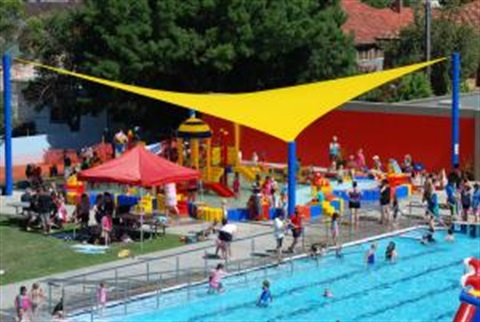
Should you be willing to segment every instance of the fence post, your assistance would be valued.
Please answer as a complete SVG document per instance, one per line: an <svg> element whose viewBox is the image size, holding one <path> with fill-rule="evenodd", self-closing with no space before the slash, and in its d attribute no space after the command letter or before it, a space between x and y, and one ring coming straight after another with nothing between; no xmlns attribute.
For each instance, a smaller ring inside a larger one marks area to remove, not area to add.
<svg viewBox="0 0 480 322"><path fill-rule="evenodd" d="M95 290L92 291L91 300L91 304L90 317L90 321L93 322L94 320L95 301L96 293L95 295Z"/></svg>
<svg viewBox="0 0 480 322"><path fill-rule="evenodd" d="M179 256L176 256L176 283L180 282L179 281L179 269L180 263Z"/></svg>
<svg viewBox="0 0 480 322"><path fill-rule="evenodd" d="M48 282L48 308L49 312L52 312L52 295L51 282Z"/></svg>
<svg viewBox="0 0 480 322"><path fill-rule="evenodd" d="M147 276L146 277L148 283L150 280L150 275L149 277L150 271L150 263L148 260L146 263L146 274Z"/></svg>
<svg viewBox="0 0 480 322"><path fill-rule="evenodd" d="M127 281L127 285L124 292L124 313L126 316L127 312L127 308L128 294L128 293L130 281L128 279Z"/></svg>
<svg viewBox="0 0 480 322"><path fill-rule="evenodd" d="M85 293L86 289L85 290L86 279L86 275L83 275L83 281L82 285L83 283L82 290L83 288L83 293Z"/></svg>
<svg viewBox="0 0 480 322"><path fill-rule="evenodd" d="M306 228L304 227L301 229L303 230L302 233L302 253L306 252L305 251L305 240Z"/></svg>
<svg viewBox="0 0 480 322"><path fill-rule="evenodd" d="M156 294L156 307L158 310L159 304L159 290L161 287L161 273L159 276L159 279L157 283Z"/></svg>
<svg viewBox="0 0 480 322"><path fill-rule="evenodd" d="M294 267L294 261L292 260L290 260L290 266L291 270L290 271L291 275L293 275Z"/></svg>
<svg viewBox="0 0 480 322"><path fill-rule="evenodd" d="M251 255L254 255L255 253L255 239L254 237L251 241Z"/></svg>
<svg viewBox="0 0 480 322"><path fill-rule="evenodd" d="M67 316L67 303L66 298L65 289L64 285L62 285L62 289L61 293L62 291L61 297L63 301L63 310L64 316Z"/></svg>
<svg viewBox="0 0 480 322"><path fill-rule="evenodd" d="M114 275L115 291L115 296L118 300L119 297L118 290L118 271L116 267L114 271Z"/></svg>
<svg viewBox="0 0 480 322"><path fill-rule="evenodd" d="M187 271L188 284L187 289L187 300L190 300L190 296L191 280L191 276L190 276L191 274L190 267Z"/></svg>
<svg viewBox="0 0 480 322"><path fill-rule="evenodd" d="M206 278L208 273L207 274L208 269L208 265L207 258L208 255L206 249L204 252L204 278Z"/></svg>

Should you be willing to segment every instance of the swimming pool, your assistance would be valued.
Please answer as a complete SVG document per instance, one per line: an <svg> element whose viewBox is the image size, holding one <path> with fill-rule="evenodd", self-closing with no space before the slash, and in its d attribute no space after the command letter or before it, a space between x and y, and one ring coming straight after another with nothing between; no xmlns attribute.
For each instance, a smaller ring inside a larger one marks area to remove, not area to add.
<svg viewBox="0 0 480 322"><path fill-rule="evenodd" d="M366 268L363 262L363 256L370 244L365 243L344 249L344 259L337 259L333 256L327 256L317 261L310 259L294 260L293 267L289 264L269 268L265 271L261 270L225 279L224 283L227 290L224 294L207 295L205 284L191 289L189 301L185 289L163 294L160 298L160 310L154 310L156 299L152 297L128 305L130 315L123 315L123 306L109 308L100 320L133 322L144 321L338 321L451 321L459 305L458 297L461 290L459 280L464 268L463 259L470 256L480 256L480 241L459 233L454 243L443 242L444 232L437 232L438 243L426 246L420 245L418 241L411 238L393 237L383 238L378 241L377 263L371 268ZM254 303L260 292L260 285L266 277L270 282L274 301L268 308L257 308ZM397 264L384 263L383 254L389 241L395 241L400 257ZM335 296L329 299L322 298L322 293L327 286ZM74 321L90 321L90 314L74 317Z"/></svg>

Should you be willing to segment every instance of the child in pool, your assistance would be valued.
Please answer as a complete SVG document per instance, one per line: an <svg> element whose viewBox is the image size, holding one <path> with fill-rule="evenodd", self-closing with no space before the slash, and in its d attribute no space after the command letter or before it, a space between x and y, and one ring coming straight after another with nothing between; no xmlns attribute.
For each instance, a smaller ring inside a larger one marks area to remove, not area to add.
<svg viewBox="0 0 480 322"><path fill-rule="evenodd" d="M445 241L449 242L453 242L455 239L454 233L452 228L450 226L447 230L447 235L445 237Z"/></svg>
<svg viewBox="0 0 480 322"><path fill-rule="evenodd" d="M327 288L324 290L323 297L327 298L331 298L333 297L333 293Z"/></svg>
<svg viewBox="0 0 480 322"><path fill-rule="evenodd" d="M391 241L388 245L385 254L385 259L390 262L395 262L395 261L397 257L396 245L395 242Z"/></svg>
<svg viewBox="0 0 480 322"><path fill-rule="evenodd" d="M262 284L262 292L257 302L257 306L262 307L266 307L270 304L269 303L273 302L273 298L269 289L270 285L269 281L265 280Z"/></svg>
<svg viewBox="0 0 480 322"><path fill-rule="evenodd" d="M224 269L224 265L220 263L219 263L216 268L216 269L212 271L209 277L209 286L208 293L210 294L216 291L217 292L223 292L224 290L223 285L221 281L222 278L225 273L223 269Z"/></svg>
<svg viewBox="0 0 480 322"><path fill-rule="evenodd" d="M343 258L342 247L343 246L339 244L336 248L335 250L335 254L336 258L341 259Z"/></svg>
<svg viewBox="0 0 480 322"><path fill-rule="evenodd" d="M365 257L365 261L368 266L375 264L375 255L376 249L377 247L375 243L372 243L368 251L366 252Z"/></svg>

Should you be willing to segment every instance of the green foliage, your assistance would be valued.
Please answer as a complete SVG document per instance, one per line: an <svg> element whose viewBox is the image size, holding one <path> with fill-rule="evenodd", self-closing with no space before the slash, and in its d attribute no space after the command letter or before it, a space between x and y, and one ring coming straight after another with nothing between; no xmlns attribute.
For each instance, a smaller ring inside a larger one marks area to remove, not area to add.
<svg viewBox="0 0 480 322"><path fill-rule="evenodd" d="M391 7L395 4L395 0L361 0L362 2L367 4L375 8L380 8L378 9ZM403 3L403 5L408 7L413 5L415 1L409 0L404 0Z"/></svg>
<svg viewBox="0 0 480 322"><path fill-rule="evenodd" d="M64 67L77 70L89 74L128 83L170 90L192 92L246 92L350 75L355 71L355 52L352 39L344 35L340 27L346 19L338 0L333 0L326 2L314 0L277 1L259 0L254 1L240 0L225 1L221 0L123 0L88 0L85 5L61 18L55 17L43 22L47 30L33 33L29 43L38 57L48 63L62 63ZM113 113L132 122L151 122L152 127L158 127L159 118L168 126L175 126L184 115L172 113L173 109L157 109L152 107L161 103L92 84L83 83L87 103L77 101L68 103L84 113L107 108ZM65 86L65 78L45 72L37 84L50 85L54 81L67 88L65 94L74 92L76 84ZM59 96L57 87L49 101L64 106L65 97Z"/></svg>
<svg viewBox="0 0 480 322"><path fill-rule="evenodd" d="M453 16L455 12L450 9L445 9L439 18L433 20L431 25L432 29L431 40L431 52L432 58L443 57L448 57L454 52L460 52L462 61L461 66L462 69L461 74L463 79L473 76L479 67L480 59L480 35L478 31L466 25L459 24L455 22ZM401 31L399 41L391 44L386 48L386 56L393 66L417 62L424 60L424 26L421 18L419 22L406 28ZM431 79L433 91L437 95L445 95L450 89L450 63L439 63L432 67Z"/></svg>
<svg viewBox="0 0 480 322"><path fill-rule="evenodd" d="M395 102L413 100L432 96L433 92L428 78L424 72L418 72L404 76L399 80L380 87L368 93L360 98L363 100L377 102Z"/></svg>
<svg viewBox="0 0 480 322"><path fill-rule="evenodd" d="M21 25L22 20L24 15L24 1L20 0L2 0L0 3L0 53L2 54L12 46L18 35Z"/></svg>

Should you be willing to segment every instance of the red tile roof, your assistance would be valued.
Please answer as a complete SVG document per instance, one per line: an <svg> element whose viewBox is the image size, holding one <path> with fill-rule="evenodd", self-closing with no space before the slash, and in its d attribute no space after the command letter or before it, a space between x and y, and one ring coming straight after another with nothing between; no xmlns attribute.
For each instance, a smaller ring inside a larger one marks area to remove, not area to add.
<svg viewBox="0 0 480 322"><path fill-rule="evenodd" d="M342 6L348 17L347 22L342 26L343 32L354 33L355 44L373 44L379 39L387 39L396 37L401 29L414 21L414 14L412 8L404 7L398 12L391 8L379 9L375 8L363 3L359 0L342 0Z"/></svg>
<svg viewBox="0 0 480 322"><path fill-rule="evenodd" d="M462 7L454 17L455 21L468 25L478 30L480 29L480 0L474 0L469 3L462 6Z"/></svg>

